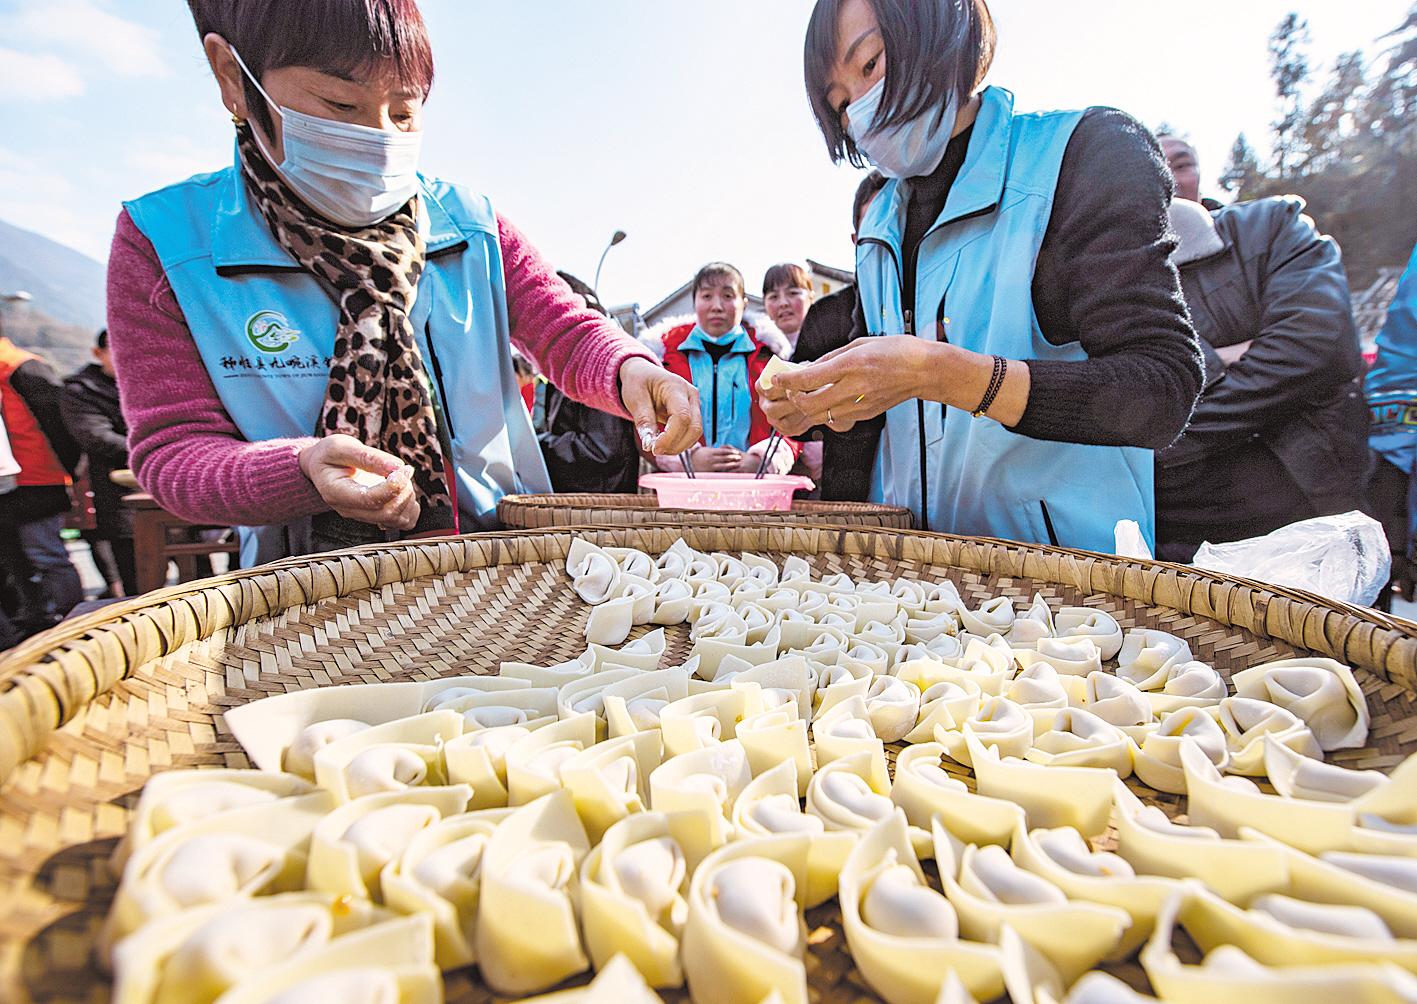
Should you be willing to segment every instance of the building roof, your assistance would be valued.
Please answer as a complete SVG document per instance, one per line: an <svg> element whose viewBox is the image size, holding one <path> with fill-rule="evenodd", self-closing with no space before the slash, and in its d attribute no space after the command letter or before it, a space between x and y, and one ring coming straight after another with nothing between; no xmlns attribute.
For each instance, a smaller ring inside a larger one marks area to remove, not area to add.
<svg viewBox="0 0 1417 1004"><path fill-rule="evenodd" d="M819 275L844 285L855 284L855 271L848 271L832 267L808 258L806 263L811 271Z"/></svg>

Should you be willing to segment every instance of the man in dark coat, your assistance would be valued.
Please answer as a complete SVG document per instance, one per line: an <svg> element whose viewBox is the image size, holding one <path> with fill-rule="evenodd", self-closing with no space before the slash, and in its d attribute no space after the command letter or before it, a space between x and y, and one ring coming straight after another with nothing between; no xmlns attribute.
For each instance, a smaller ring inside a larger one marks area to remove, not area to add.
<svg viewBox="0 0 1417 1004"><path fill-rule="evenodd" d="M534 424L554 489L558 493L634 494L638 491L640 456L634 424L629 421L572 400L545 379L538 379L532 412ZM560 276L592 309L609 316L592 289L573 275L561 271Z"/></svg>
<svg viewBox="0 0 1417 1004"><path fill-rule="evenodd" d="M127 490L111 481L111 472L128 468L127 427L122 415L107 334L105 329L99 332L93 353L95 361L65 379L62 413L69 432L86 455L97 523L96 538L110 544L126 596L135 596L138 592L133 546L132 515L121 501Z"/></svg>
<svg viewBox="0 0 1417 1004"><path fill-rule="evenodd" d="M1156 490L1158 558L1188 562L1201 542L1225 542L1259 536L1299 520L1363 508L1368 458L1368 413L1362 390L1363 365L1340 250L1333 240L1319 233L1298 197L1264 199L1211 211L1181 198L1173 203L1172 222L1181 242L1175 256L1188 306L1207 357L1207 384L1184 437L1157 455Z"/></svg>

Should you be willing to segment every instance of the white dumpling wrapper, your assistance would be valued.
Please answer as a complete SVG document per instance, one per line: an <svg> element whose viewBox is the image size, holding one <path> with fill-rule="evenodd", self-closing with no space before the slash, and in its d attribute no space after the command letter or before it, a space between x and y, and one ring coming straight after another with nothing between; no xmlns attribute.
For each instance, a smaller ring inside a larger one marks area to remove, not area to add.
<svg viewBox="0 0 1417 1004"><path fill-rule="evenodd" d="M1144 690L1155 690L1164 685L1167 672L1171 666L1192 661L1193 657L1189 646L1184 640L1164 632L1148 629L1134 629L1127 632L1118 655L1117 675Z"/></svg>
<svg viewBox="0 0 1417 1004"><path fill-rule="evenodd" d="M1329 659L1312 658L1276 661L1235 673L1232 680L1239 696L1267 700L1290 711L1306 723L1324 751L1361 747L1367 740L1370 717L1366 699L1350 667Z"/></svg>
<svg viewBox="0 0 1417 1004"><path fill-rule="evenodd" d="M1146 726L1154 721L1154 713L1145 695L1134 684L1105 672L1098 672L1087 675L1083 706L1090 713L1119 728Z"/></svg>
<svg viewBox="0 0 1417 1004"><path fill-rule="evenodd" d="M309 781L315 781L314 755L329 744L370 727L367 723L351 719L335 719L314 723L303 728L285 751L282 758L282 770Z"/></svg>
<svg viewBox="0 0 1417 1004"><path fill-rule="evenodd" d="M1107 661L1117 657L1123 644L1123 632L1114 616L1103 610L1085 607L1064 607L1055 614L1055 631L1059 639L1072 639L1085 638L1092 641L1099 649L1102 660Z"/></svg>
<svg viewBox="0 0 1417 1004"><path fill-rule="evenodd" d="M1268 735L1298 755L1322 759L1322 752L1308 727L1292 713L1268 702L1242 697L1228 697L1221 701L1215 712L1230 751L1227 772L1248 776L1262 776L1266 774L1264 737Z"/></svg>
<svg viewBox="0 0 1417 1004"><path fill-rule="evenodd" d="M1016 615L1012 600L1007 597L997 597L984 603L976 610L961 609L959 613L964 630L973 635L980 637L987 637L994 634L1006 635L1014 623Z"/></svg>
<svg viewBox="0 0 1417 1004"><path fill-rule="evenodd" d="M745 750L739 740L730 740L667 760L650 775L650 808L656 812L703 812L712 822L712 841L715 847L726 842L731 832L730 816L734 803L752 779Z"/></svg>
<svg viewBox="0 0 1417 1004"><path fill-rule="evenodd" d="M950 776L943 766L943 758L949 756L939 743L922 743L907 747L898 754L894 781L891 790L892 801L903 810L911 826L928 830L933 819L942 822L955 837L968 844L1008 844L1017 827L1024 823L1024 810L1012 802L971 793L964 782Z"/></svg>
<svg viewBox="0 0 1417 1004"><path fill-rule="evenodd" d="M1150 732L1140 746L1133 749L1133 769L1138 778L1147 785L1160 791L1176 794L1186 794L1186 781L1180 758L1181 750L1187 742L1194 742L1217 769L1223 769L1228 762L1229 753L1224 734L1215 718L1198 708L1182 708L1165 716L1154 731Z"/></svg>
<svg viewBox="0 0 1417 1004"><path fill-rule="evenodd" d="M890 797L891 788L889 777L875 769L876 764L871 754L863 752L836 760L817 771L809 784L806 797L806 812L822 820L827 831L844 831L865 832L892 814L896 808Z"/></svg>

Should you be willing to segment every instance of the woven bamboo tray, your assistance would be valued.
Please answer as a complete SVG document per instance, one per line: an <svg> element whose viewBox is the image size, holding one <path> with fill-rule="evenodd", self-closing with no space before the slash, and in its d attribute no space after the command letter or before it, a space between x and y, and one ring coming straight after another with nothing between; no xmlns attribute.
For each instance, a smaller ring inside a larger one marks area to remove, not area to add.
<svg viewBox="0 0 1417 1004"><path fill-rule="evenodd" d="M654 494L551 494L506 496L498 505L498 517L504 525L512 530L562 527L580 525L611 526L641 526L649 522L700 525L777 524L850 526L910 529L915 525L910 511L904 508L868 503L795 500L791 510L783 512L721 512L659 508Z"/></svg>
<svg viewBox="0 0 1417 1004"><path fill-rule="evenodd" d="M650 526L484 535L369 548L277 564L175 588L103 609L41 635L0 660L0 1001L105 1001L108 985L90 963L92 945L115 888L107 862L142 784L157 771L190 766L250 766L224 724L222 710L268 695L309 687L493 672L505 657L546 664L579 655L588 609L575 596L563 571L564 555L577 532L598 543L661 551L680 535L698 550L755 551L777 558L800 553L822 574L843 571L866 580L889 577L952 578L971 605L1001 593L1025 600L1039 590L1053 605L1084 604L1107 609L1126 627L1155 627L1186 638L1196 655L1224 673L1263 661L1314 652L1353 664L1373 712L1370 746L1333 755L1343 766L1389 769L1417 747L1413 707L1417 663L1417 624L1188 568L993 540L845 527ZM876 1000L850 962L834 902L809 913L808 972L814 1003ZM472 970L448 975L449 1001L484 1004L493 999ZM1133 789L1175 815L1185 800L1144 789L1133 779ZM687 654L687 632L671 630L670 659ZM1111 970L1144 990L1145 980L1135 964Z"/></svg>

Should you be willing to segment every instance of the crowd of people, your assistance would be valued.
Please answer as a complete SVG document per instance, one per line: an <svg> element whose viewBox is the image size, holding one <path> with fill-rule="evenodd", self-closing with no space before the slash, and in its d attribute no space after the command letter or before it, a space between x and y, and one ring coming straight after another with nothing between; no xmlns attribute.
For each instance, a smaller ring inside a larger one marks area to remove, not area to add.
<svg viewBox="0 0 1417 1004"><path fill-rule="evenodd" d="M817 0L803 49L806 90L830 159L868 168L851 207L857 283L815 302L807 270L789 262L769 269L760 286L766 315L749 318L746 278L729 262L708 262L692 278L694 317L638 342L624 333L582 281L554 269L484 194L418 173L422 108L435 76L428 35L414 3L266 3L258 20L230 0L189 0L200 41L235 129L235 164L124 203L109 262L108 319L92 364L62 383L42 361L0 339L0 543L10 575L3 606L22 631L54 622L79 599L79 584L60 539L75 474L85 472L98 515L91 542L113 555L112 592L134 592L132 535L112 472L128 468L162 507L193 522L240 527L243 564L378 541L494 528L497 501L509 492L634 492L641 470L809 473L823 498L904 505L924 529L1111 551L1117 522L1132 519L1161 558L1186 562L1201 544L1254 537L1307 517L1367 508L1385 521L1406 591L1417 497L1417 278L1409 267L1367 384L1340 252L1291 197L1224 206L1202 197L1196 151L1112 108L1024 115L1004 88L986 84L998 37L985 0ZM766 380L774 356L796 364Z"/></svg>

